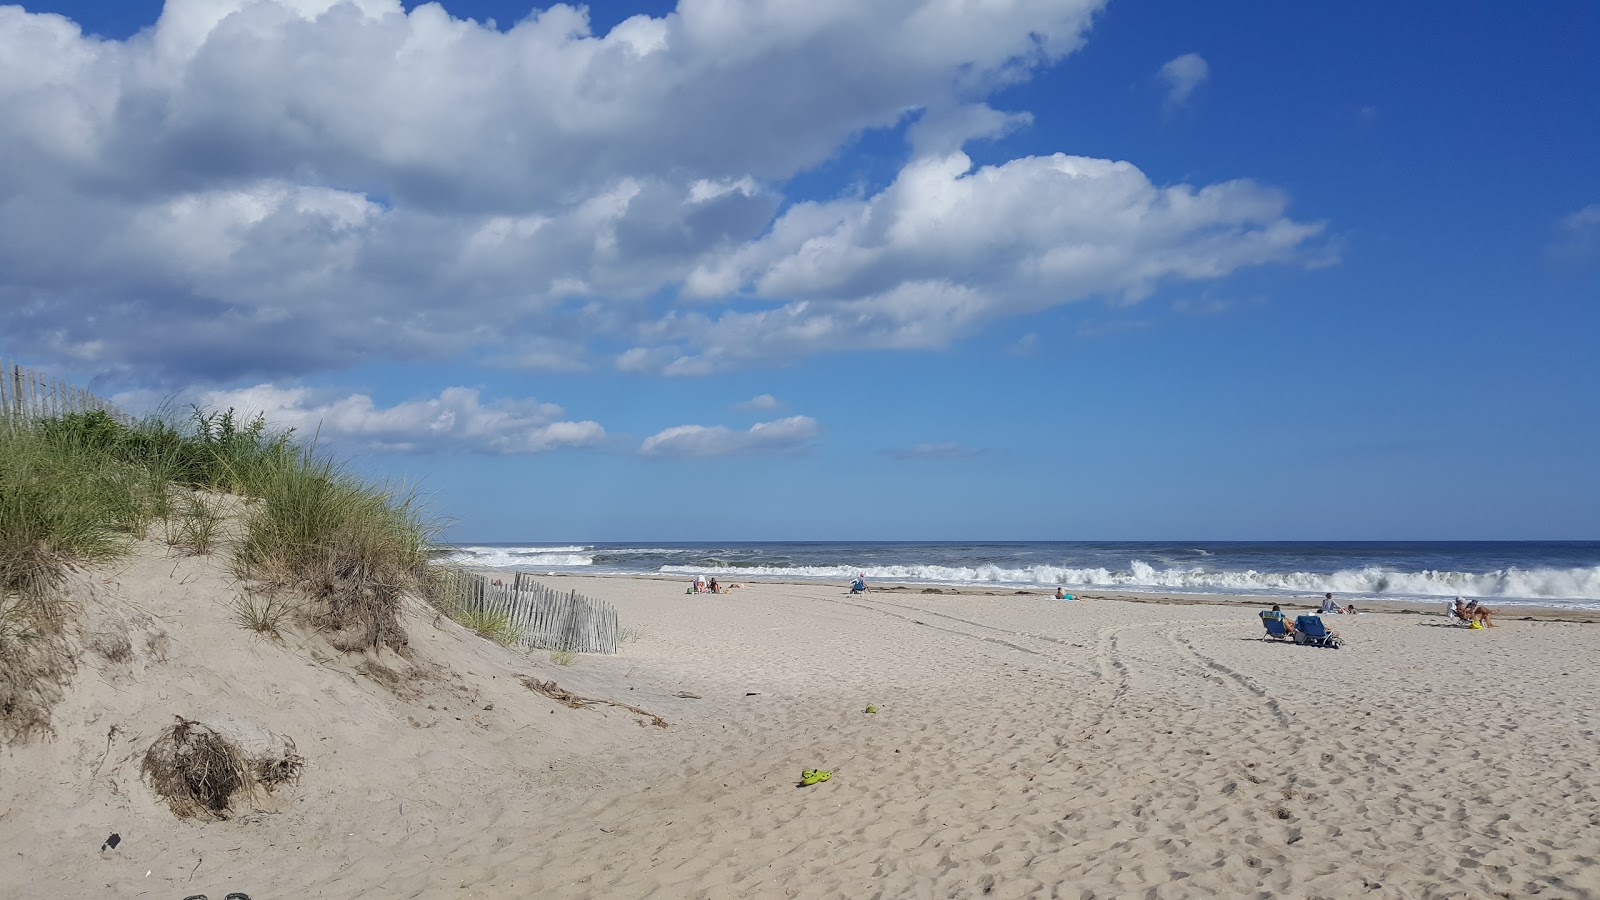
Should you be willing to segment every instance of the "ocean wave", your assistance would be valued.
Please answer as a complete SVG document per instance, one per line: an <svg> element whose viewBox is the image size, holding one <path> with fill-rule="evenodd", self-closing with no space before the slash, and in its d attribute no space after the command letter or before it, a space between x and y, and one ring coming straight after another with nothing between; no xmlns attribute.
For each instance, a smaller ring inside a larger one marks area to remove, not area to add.
<svg viewBox="0 0 1600 900"><path fill-rule="evenodd" d="M1127 569L1075 568L1043 565L1015 568L996 566L957 567L932 565L753 567L662 566L659 571L666 574L720 573L781 578L847 579L864 572L870 580L1026 587L1068 587L1231 593L1296 594L1333 592L1346 595L1404 598L1450 597L1455 596L1541 600L1600 600L1600 566L1565 569L1542 568L1520 569L1515 567L1479 573L1426 570L1405 573L1372 567L1323 573L1306 572L1210 571L1194 567L1156 567L1136 559Z"/></svg>
<svg viewBox="0 0 1600 900"><path fill-rule="evenodd" d="M480 547L461 549L447 557L447 561L459 565L494 568L547 567L571 567L590 566L594 564L594 556L585 552L561 552L567 548L497 548ZM581 551L587 548L570 548Z"/></svg>
<svg viewBox="0 0 1600 900"><path fill-rule="evenodd" d="M530 545L502 546L496 547L488 546L465 545L452 548L458 554L504 554L508 553L523 554L578 553L592 551L592 547L587 545L538 546Z"/></svg>

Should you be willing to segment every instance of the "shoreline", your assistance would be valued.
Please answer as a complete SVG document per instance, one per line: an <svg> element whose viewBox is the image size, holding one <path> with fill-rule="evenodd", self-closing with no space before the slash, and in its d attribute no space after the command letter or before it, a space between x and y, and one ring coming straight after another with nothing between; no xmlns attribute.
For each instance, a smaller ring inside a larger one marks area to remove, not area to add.
<svg viewBox="0 0 1600 900"><path fill-rule="evenodd" d="M1169 592L1142 592L1090 589L1073 593L1078 601L1108 600L1159 605L1268 608L1275 603L1288 609L1315 612L1321 598L1278 597L1222 594L1196 594ZM889 582L871 585L869 592L934 597L1012 597L1029 596L1053 602L1052 589L1034 589L916 584ZM1491 600L1486 603L1503 621L1540 621L1600 624L1600 610L1578 609L1519 601L1504 605ZM1372 614L1442 616L1441 609L1449 598L1426 601L1402 599L1374 599L1352 600L1346 596L1344 603L1375 604L1359 609L1357 615ZM536 578L619 579L688 583L682 574L523 571ZM801 588L837 587L847 595L848 587L830 581L761 578L733 583L772 585ZM502 577L518 570L486 567L467 567L472 571L495 577Z"/></svg>

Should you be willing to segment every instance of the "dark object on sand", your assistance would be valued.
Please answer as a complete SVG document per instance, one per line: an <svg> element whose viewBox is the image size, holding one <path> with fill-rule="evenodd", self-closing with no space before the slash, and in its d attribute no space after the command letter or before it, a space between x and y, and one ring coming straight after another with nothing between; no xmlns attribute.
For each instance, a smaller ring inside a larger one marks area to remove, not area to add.
<svg viewBox="0 0 1600 900"><path fill-rule="evenodd" d="M242 892L232 892L227 894L224 900L251 900L251 898L246 894Z"/></svg>
<svg viewBox="0 0 1600 900"><path fill-rule="evenodd" d="M686 691L679 691L672 696L683 699L702 699L701 695Z"/></svg>
<svg viewBox="0 0 1600 900"><path fill-rule="evenodd" d="M120 844L121 838L119 833L112 833L102 845L101 850L114 849Z"/></svg>

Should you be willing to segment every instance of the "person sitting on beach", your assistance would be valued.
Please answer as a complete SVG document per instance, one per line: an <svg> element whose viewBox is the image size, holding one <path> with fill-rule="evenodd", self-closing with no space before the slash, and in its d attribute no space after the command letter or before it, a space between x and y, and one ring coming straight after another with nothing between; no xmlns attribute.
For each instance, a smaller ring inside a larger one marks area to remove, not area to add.
<svg viewBox="0 0 1600 900"><path fill-rule="evenodd" d="M1343 609L1335 602L1331 593L1326 593L1319 609L1319 614L1335 614L1342 613Z"/></svg>
<svg viewBox="0 0 1600 900"><path fill-rule="evenodd" d="M1466 603L1464 619L1481 623L1486 628L1493 628L1492 617L1496 612L1485 606L1480 605L1478 601L1475 599Z"/></svg>
<svg viewBox="0 0 1600 900"><path fill-rule="evenodd" d="M1279 604L1273 604L1271 610L1267 611L1262 611L1259 615L1263 620L1272 619L1279 621L1283 624L1286 632L1293 633L1294 629L1293 623L1282 613Z"/></svg>
<svg viewBox="0 0 1600 900"><path fill-rule="evenodd" d="M706 589L706 585L705 576L702 574L696 574L694 578L694 589L696 593L703 593Z"/></svg>
<svg viewBox="0 0 1600 900"><path fill-rule="evenodd" d="M709 592L716 594L721 593L717 580L714 576L709 579L708 586Z"/></svg>
<svg viewBox="0 0 1600 900"><path fill-rule="evenodd" d="M851 594L868 592L864 573L860 573L855 580L852 581L850 592Z"/></svg>

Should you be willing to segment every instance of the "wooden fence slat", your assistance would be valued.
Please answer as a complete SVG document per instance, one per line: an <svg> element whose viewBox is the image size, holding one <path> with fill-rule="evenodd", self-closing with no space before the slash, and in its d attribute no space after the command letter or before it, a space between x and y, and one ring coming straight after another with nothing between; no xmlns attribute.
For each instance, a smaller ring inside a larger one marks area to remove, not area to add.
<svg viewBox="0 0 1600 900"><path fill-rule="evenodd" d="M616 610L611 604L584 597L575 590L561 592L539 583L526 573L515 573L510 584L495 585L485 576L469 573L453 573L446 581L446 600L465 610L503 618L523 647L593 653L614 653L617 649L619 633Z"/></svg>
<svg viewBox="0 0 1600 900"><path fill-rule="evenodd" d="M86 390L55 377L23 366L13 361L0 360L0 423L9 429L31 420L59 418L92 410L103 410L123 422L130 422L132 418L119 411L107 401Z"/></svg>

